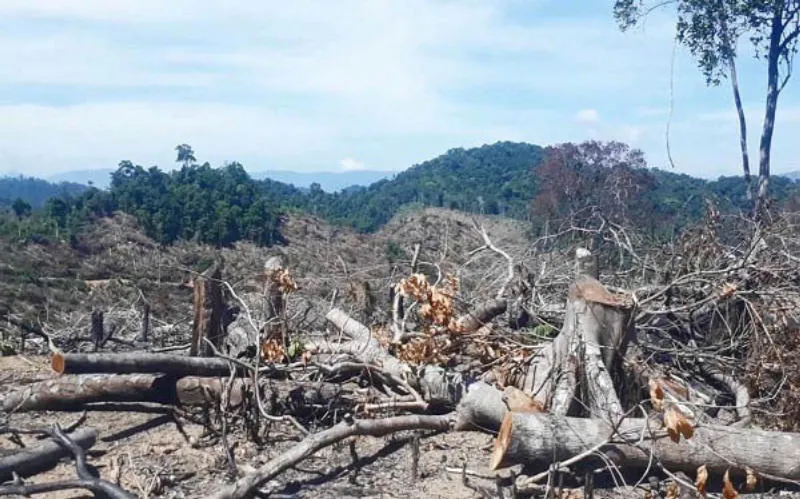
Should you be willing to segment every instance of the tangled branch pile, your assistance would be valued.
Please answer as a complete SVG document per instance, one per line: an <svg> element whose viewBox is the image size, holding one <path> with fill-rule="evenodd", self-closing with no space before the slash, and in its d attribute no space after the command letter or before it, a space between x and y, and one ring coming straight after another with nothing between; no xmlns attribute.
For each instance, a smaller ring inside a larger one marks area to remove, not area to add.
<svg viewBox="0 0 800 499"><path fill-rule="evenodd" d="M800 217L789 213L760 224L710 211L705 222L664 243L593 214L579 223L574 220L522 247L500 248L477 222L474 234L479 246L464 263L454 264L443 250L437 263L426 263L419 245L403 266L406 276L391 283L385 321L365 325L342 308L335 293L321 323L308 320L310 299L281 260L270 260L258 282L227 283L221 265L193 278L195 312L191 350L201 357L159 352L145 338L123 354L64 352L76 346L39 330L53 346L52 366L60 376L31 384L7 396L2 407L13 418L25 412L93 408L100 404L158 403L170 407L174 417L199 419L225 448L230 482L213 497L253 497L266 483L315 452L356 435L380 436L400 431L488 431L498 433L487 467L506 481L497 485L518 494L549 494L556 488L615 486L624 494L639 489L656 494L648 476L666 480L669 498L682 489L703 495L719 490L727 498L738 491L796 486L799 480L800 436L797 432L800 408ZM294 429L304 437L297 445L254 470L238 467L229 443L232 436L262 442L275 426ZM22 479L25 468L0 491L35 492ZM79 473L70 486L98 487ZM433 274L418 271L419 265L437 271ZM71 438L59 430L59 441Z"/></svg>

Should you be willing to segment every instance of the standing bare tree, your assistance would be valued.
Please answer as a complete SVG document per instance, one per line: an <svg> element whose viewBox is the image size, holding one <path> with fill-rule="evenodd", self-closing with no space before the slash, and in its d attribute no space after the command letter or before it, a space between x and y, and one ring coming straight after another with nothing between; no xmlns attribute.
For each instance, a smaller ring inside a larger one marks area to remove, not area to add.
<svg viewBox="0 0 800 499"><path fill-rule="evenodd" d="M739 119L743 167L745 178L749 185L750 172L746 140L746 122L740 98L735 62L737 40L742 36L748 35L758 57L767 60L767 87L766 104L760 144L758 193L754 213L759 214L767 199L770 170L771 152L778 98L791 76L793 57L797 50L797 43L800 32L800 0L668 0L649 5L643 0L615 0L614 15L623 31L635 25L656 7L675 5L677 12L677 40L693 54L709 84L718 84L723 77L730 77Z"/></svg>

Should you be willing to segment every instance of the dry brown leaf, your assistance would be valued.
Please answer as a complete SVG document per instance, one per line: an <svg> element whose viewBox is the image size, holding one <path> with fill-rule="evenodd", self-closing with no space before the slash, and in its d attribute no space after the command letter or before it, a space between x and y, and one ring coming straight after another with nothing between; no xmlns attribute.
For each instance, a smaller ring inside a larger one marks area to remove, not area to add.
<svg viewBox="0 0 800 499"><path fill-rule="evenodd" d="M739 495L731 482L729 474L729 470L726 470L723 479L723 489L722 491L724 499L734 499Z"/></svg>
<svg viewBox="0 0 800 499"><path fill-rule="evenodd" d="M758 480L757 476L752 468L746 466L746 488L748 492L754 491Z"/></svg>
<svg viewBox="0 0 800 499"><path fill-rule="evenodd" d="M670 405L666 410L664 414L664 423L667 429L669 435L673 442L678 443L681 435L688 440L693 436L694 430L691 421L673 405Z"/></svg>
<svg viewBox="0 0 800 499"><path fill-rule="evenodd" d="M701 465L697 470L697 474L695 484L697 491L702 497L706 497L706 489L708 477L708 473L706 465Z"/></svg>
<svg viewBox="0 0 800 499"><path fill-rule="evenodd" d="M724 283L721 290L720 294L720 298L723 299L729 298L731 296L737 291L737 286L732 283Z"/></svg>
<svg viewBox="0 0 800 499"><path fill-rule="evenodd" d="M665 499L679 499L680 493L679 488L677 483L673 481L670 481L667 486L666 489Z"/></svg>
<svg viewBox="0 0 800 499"><path fill-rule="evenodd" d="M653 379L649 379L649 387L651 402L654 408L659 411L663 410L664 391L659 382Z"/></svg>

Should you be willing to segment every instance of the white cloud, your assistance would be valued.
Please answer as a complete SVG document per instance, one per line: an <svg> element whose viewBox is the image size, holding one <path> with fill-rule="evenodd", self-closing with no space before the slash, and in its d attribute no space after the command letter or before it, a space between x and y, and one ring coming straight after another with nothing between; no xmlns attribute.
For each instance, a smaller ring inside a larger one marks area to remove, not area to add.
<svg viewBox="0 0 800 499"><path fill-rule="evenodd" d="M339 163L340 166L343 171L349 171L366 170L364 163L348 157L340 160Z"/></svg>
<svg viewBox="0 0 800 499"><path fill-rule="evenodd" d="M265 164L272 168L317 169L336 164L345 169L367 165L396 170L458 146L470 147L498 140L525 140L544 145L590 138L625 140L643 148L656 165L664 159L663 134L670 77L673 25L668 17L652 17L644 31L620 34L610 14L602 17L556 17L548 14L555 1L437 0L320 2L311 0L226 3L218 0L84 0L70 3L59 0L1 0L0 17L8 29L0 30L0 81L6 105L0 106L0 158L15 158L0 167L18 171L23 161L36 173L114 164L121 159L165 166L172 163L174 143L191 142L202 161L240 160L247 166ZM728 88L706 89L693 63L682 54L676 62L675 83L674 149L685 152L687 170L695 167L711 143L732 144L730 153L714 148L714 158L736 158L735 122L729 127L697 123L699 114L716 112L729 98ZM778 112L778 133L789 133L800 120ZM604 111L589 107L575 112L575 102L591 103ZM512 7L525 14L524 19L508 10Z"/></svg>
<svg viewBox="0 0 800 499"><path fill-rule="evenodd" d="M576 114L575 118L579 123L584 124L596 124L600 122L600 116L599 112L595 109L582 109Z"/></svg>

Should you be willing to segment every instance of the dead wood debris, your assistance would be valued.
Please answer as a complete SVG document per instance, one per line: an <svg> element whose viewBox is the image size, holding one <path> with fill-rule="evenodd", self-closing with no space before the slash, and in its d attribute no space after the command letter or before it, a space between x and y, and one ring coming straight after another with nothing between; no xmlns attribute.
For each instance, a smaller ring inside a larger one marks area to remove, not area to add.
<svg viewBox="0 0 800 499"><path fill-rule="evenodd" d="M730 474L764 486L796 486L800 476L792 463L800 461L800 435L793 433L800 418L800 339L800 218L787 213L761 226L741 218L712 218L666 243L655 244L642 235L594 215L589 220L573 221L522 249L503 249L475 222L478 246L462 269L448 268L446 248L437 264L427 264L423 246L414 243L407 276L393 282L385 322L367 325L333 302L324 317L331 329L325 334L306 334L292 324L304 324L309 308L293 313L292 302L303 292L282 259L271 259L249 293L223 280L221 261L193 279L194 317L189 356L154 352L155 322L149 300L144 300L137 341L151 352L83 353L62 351L57 334L15 318L8 321L47 340L56 378L32 384L5 397L2 408L11 415L27 411L89 409L100 403L156 403L174 406L176 416L199 421L208 429L206 439L221 442L230 483L210 498L253 497L265 483L322 449L359 435L379 436L401 431L499 431L489 469L501 470L522 462L527 474L504 481L492 474L499 495L565 491L564 476L585 481L584 490L595 491L600 475L624 490L647 489L645 478L655 473L691 490L699 467L713 488L731 484ZM40 431L62 446L45 454L58 461L67 448L76 461L78 479L52 484L23 484L18 477L0 487L0 493L28 494L77 487L114 497L130 497L123 489L88 473L84 449L92 446L95 434L76 432L73 439L57 429ZM238 465L234 450L242 434L258 442L273 424L288 424L304 436L300 442L257 469ZM497 261L485 275L477 277L463 270L486 253ZM102 350L111 333L103 333L99 311L93 318L94 348ZM412 475L417 476L420 450L416 439ZM494 288L475 296L476 283ZM435 276L420 272L419 268L435 268Z"/></svg>

